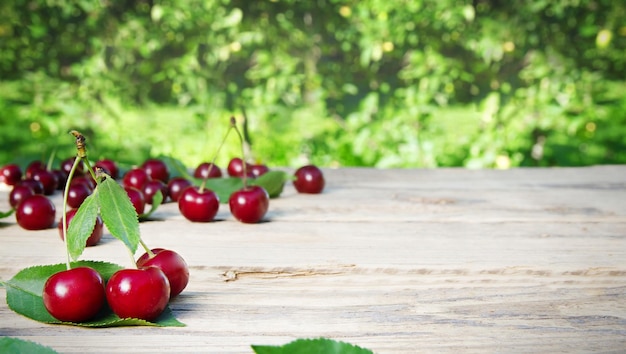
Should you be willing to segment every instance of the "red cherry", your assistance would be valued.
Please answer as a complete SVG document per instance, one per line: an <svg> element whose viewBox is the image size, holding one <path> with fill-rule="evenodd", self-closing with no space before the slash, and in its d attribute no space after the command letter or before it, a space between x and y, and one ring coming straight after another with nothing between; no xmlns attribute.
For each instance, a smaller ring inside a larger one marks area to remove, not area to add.
<svg viewBox="0 0 626 354"><path fill-rule="evenodd" d="M145 207L146 202L142 191L136 188L132 187L124 187L125 190L138 215L139 215L143 214Z"/></svg>
<svg viewBox="0 0 626 354"><path fill-rule="evenodd" d="M52 170L52 172L56 177L58 182L57 186L57 190L63 190L65 187L67 180L68 175L63 171L59 169L54 169L56 170Z"/></svg>
<svg viewBox="0 0 626 354"><path fill-rule="evenodd" d="M187 219L193 222L209 222L213 220L219 208L219 199L215 192L206 188L200 191L198 187L190 186L183 190L178 200L179 209L182 215Z"/></svg>
<svg viewBox="0 0 626 354"><path fill-rule="evenodd" d="M216 165L211 163L205 162L198 165L194 172L194 177L203 179L206 178L217 178L222 177L222 173L220 168Z"/></svg>
<svg viewBox="0 0 626 354"><path fill-rule="evenodd" d="M68 194L67 205L71 208L79 208L82 203L92 192L92 191L87 185L79 183L69 185Z"/></svg>
<svg viewBox="0 0 626 354"><path fill-rule="evenodd" d="M16 208L19 203L23 200L35 194L32 188L25 185L14 185L9 195L9 203L12 208Z"/></svg>
<svg viewBox="0 0 626 354"><path fill-rule="evenodd" d="M104 282L102 277L97 271L92 268L86 267L79 267L63 271L56 273L49 277L44 286L42 297L43 301L45 307L52 316L61 321L70 322L82 322L93 318L105 304L105 291Z"/></svg>
<svg viewBox="0 0 626 354"><path fill-rule="evenodd" d="M307 165L302 167L298 168L294 174L296 179L293 182L295 189L300 193L316 194L321 193L324 188L325 184L325 180L322 172L317 166L313 165Z"/></svg>
<svg viewBox="0 0 626 354"><path fill-rule="evenodd" d="M229 176L234 177L243 177L244 172L243 169L243 160L240 158L232 158L229 163L227 167L227 172ZM254 176L250 170L250 165L246 163L246 169L248 177L254 177Z"/></svg>
<svg viewBox="0 0 626 354"><path fill-rule="evenodd" d="M249 186L232 193L229 199L229 205L232 215L238 220L244 223L255 223L260 221L265 215L269 206L269 196L267 192L263 187L257 186Z"/></svg>
<svg viewBox="0 0 626 354"><path fill-rule="evenodd" d="M40 182L41 182L44 188L44 195L52 195L56 191L58 184L58 179L54 173L48 170L36 170L31 173L31 178Z"/></svg>
<svg viewBox="0 0 626 354"><path fill-rule="evenodd" d="M120 270L113 274L106 284L106 298L109 305L114 313L121 318L136 318L150 321L156 319L164 310L169 302L170 294L170 287L169 282L162 270L156 267L149 267L141 269L126 269Z"/></svg>
<svg viewBox="0 0 626 354"><path fill-rule="evenodd" d="M133 187L139 190L143 190L146 184L150 179L149 175L144 169L140 168L133 168L126 173L123 178L122 183L124 186Z"/></svg>
<svg viewBox="0 0 626 354"><path fill-rule="evenodd" d="M119 169L115 161L114 161L110 159L104 159L97 161L95 164L96 167L100 167L104 169L113 179L117 179L119 176Z"/></svg>
<svg viewBox="0 0 626 354"><path fill-rule="evenodd" d="M43 184L39 181L37 181L33 179L25 179L20 181L15 185L26 186L31 189L32 189L35 194L43 194L44 190Z"/></svg>
<svg viewBox="0 0 626 354"><path fill-rule="evenodd" d="M47 168L46 164L41 161L37 160L36 161L32 161L26 168L25 173L25 177L26 179L30 179L33 172L40 170L46 170Z"/></svg>
<svg viewBox="0 0 626 354"><path fill-rule="evenodd" d="M250 165L250 170L252 174L254 177L258 177L268 172L269 172L269 168L266 165L262 164L252 164L254 165Z"/></svg>
<svg viewBox="0 0 626 354"><path fill-rule="evenodd" d="M188 180L182 177L173 177L168 183L168 195L172 201L177 202L182 191L186 188L192 185L191 181Z"/></svg>
<svg viewBox="0 0 626 354"><path fill-rule="evenodd" d="M157 159L147 159L140 167L145 170L148 175L151 179L159 180L165 183L167 183L169 179L169 171L167 166L164 161Z"/></svg>
<svg viewBox="0 0 626 354"><path fill-rule="evenodd" d="M155 248L150 251L155 255L151 258L148 252L144 253L136 262L139 268L145 268L150 266L154 266L162 270L168 279L170 284L170 300L179 294L180 294L187 285L189 280L189 271L188 266L184 259L177 253L173 251L160 248Z"/></svg>
<svg viewBox="0 0 626 354"><path fill-rule="evenodd" d="M74 176L70 182L70 185L78 184L82 184L86 186L92 191L95 189L96 185L95 181L92 179L90 175L84 175L80 176Z"/></svg>
<svg viewBox="0 0 626 354"><path fill-rule="evenodd" d="M9 164L4 166L0 170L0 183L4 183L8 185L12 186L21 180L22 176L22 171L20 167L16 164Z"/></svg>
<svg viewBox="0 0 626 354"><path fill-rule="evenodd" d="M70 172L77 157L73 156L66 159L61 162L60 169L68 176ZM86 173L86 169L85 165L83 161L81 161L76 168L75 173L74 171L74 176L78 176L83 175Z"/></svg>
<svg viewBox="0 0 626 354"><path fill-rule="evenodd" d="M103 223L102 219L100 215L98 215L95 222L93 231L86 241L86 246L96 246L102 237L103 233ZM76 214L79 209L72 209L67 211L66 216L67 222L68 228L71 222L71 221ZM63 233L63 226L62 217L60 217L57 226L61 240L64 240Z"/></svg>
<svg viewBox="0 0 626 354"><path fill-rule="evenodd" d="M149 204L153 204L153 198L155 194L159 191L161 192L163 197L163 202L167 197L168 193L168 189L166 184L160 180L151 180L146 183L143 191L145 199L145 202Z"/></svg>
<svg viewBox="0 0 626 354"><path fill-rule="evenodd" d="M55 206L49 198L40 194L35 194L21 201L17 207L16 214L16 220L21 227L28 230L40 230L49 228L54 225L56 214Z"/></svg>

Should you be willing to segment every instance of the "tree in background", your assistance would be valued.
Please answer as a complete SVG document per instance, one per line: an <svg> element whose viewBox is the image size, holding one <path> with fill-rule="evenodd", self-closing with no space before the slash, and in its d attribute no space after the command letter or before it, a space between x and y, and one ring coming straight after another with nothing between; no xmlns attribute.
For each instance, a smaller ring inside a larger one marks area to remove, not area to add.
<svg viewBox="0 0 626 354"><path fill-rule="evenodd" d="M116 156L138 163L149 155L172 155L191 165L207 159L226 127L228 115L246 116L255 157L273 165L293 165L308 161L327 166L429 167L444 166L492 167L574 165L626 163L626 4L610 0L498 1L425 0L297 1L200 0L115 2L111 1L18 0L0 3L0 137L3 146L0 161L7 162L18 156L31 156L52 150L71 151L63 134L70 128L80 128L94 143L95 156Z"/></svg>

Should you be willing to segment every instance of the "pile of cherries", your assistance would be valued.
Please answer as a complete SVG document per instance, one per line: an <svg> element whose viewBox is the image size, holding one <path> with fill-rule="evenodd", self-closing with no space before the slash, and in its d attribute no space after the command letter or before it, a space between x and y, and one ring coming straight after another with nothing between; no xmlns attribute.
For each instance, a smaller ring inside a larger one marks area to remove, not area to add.
<svg viewBox="0 0 626 354"><path fill-rule="evenodd" d="M45 307L52 316L61 321L74 322L85 322L95 317L107 303L116 315L122 318L136 318L150 321L155 319L163 312L170 300L182 292L189 282L189 271L185 260L175 251L158 248L150 250L136 260L137 269L123 269L118 271L105 283L102 276L94 269L89 267L75 267L53 274L47 281L42 295ZM15 209L17 223L23 228L29 230L41 230L53 227L56 216L55 204L47 197L68 186L66 219L68 227L82 202L94 191L96 183L82 162L78 164L73 177L67 185L68 175L75 161L73 157L63 161L59 169L51 170L42 162L36 161L28 165L24 172L15 164L9 164L0 168L0 182L12 186L9 198L10 207ZM160 191L164 200L176 202L182 215L192 222L209 222L214 218L219 208L219 200L215 192L210 189L194 185L191 180L180 177L170 178L167 163L158 159L148 159L141 166L130 169L121 178L121 183L138 215L143 215L146 204L152 204L154 196ZM262 220L269 208L269 195L263 187L245 184L246 179L257 178L270 170L266 165L244 164L241 158L232 158L226 170L228 176L242 178L244 186L230 195L229 202L230 211L236 219L244 223L255 223ZM322 192L325 182L321 170L312 164L297 169L294 174L293 185L298 192L316 194ZM203 180L222 177L222 170L212 163L201 163L194 171L194 177ZM94 164L113 179L120 180L120 170L114 160L103 159ZM103 233L103 221L98 214L92 233L86 242L87 246L97 245ZM64 236L62 218L58 222L59 235Z"/></svg>
<svg viewBox="0 0 626 354"><path fill-rule="evenodd" d="M107 303L115 314L122 318L134 318L150 321L155 319L163 312L170 300L180 294L189 282L189 272L187 264L179 254L171 250L156 248L145 252L135 263L136 268L119 270L105 283L102 276L93 268L84 266L72 268L56 273L49 277L44 286L42 297L45 307L52 316L61 321L72 322L84 322L96 316ZM23 174L19 166L12 164L0 168L0 181L13 187L10 193L9 203L16 209L16 218L19 225L28 230L38 230L52 227L55 219L55 206L47 196L59 189L58 185L68 185L67 206L71 208L67 212L67 225L69 225L83 201L93 192L96 182L84 172L84 166L78 163L74 178L67 184L68 173L74 164L74 157L62 163L58 175L48 171L43 163L37 162L31 163ZM98 214L92 233L85 243L88 247L98 243L103 233L103 222ZM112 177L118 174L117 164L110 160L102 160L95 164ZM64 236L62 218L58 225L60 236ZM147 161L144 167L152 177L151 164Z"/></svg>

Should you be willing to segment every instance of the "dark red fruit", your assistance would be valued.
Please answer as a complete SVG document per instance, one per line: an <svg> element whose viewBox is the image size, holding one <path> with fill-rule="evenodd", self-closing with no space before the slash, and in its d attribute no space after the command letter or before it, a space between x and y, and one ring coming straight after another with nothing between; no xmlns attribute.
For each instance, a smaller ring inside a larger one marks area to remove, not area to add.
<svg viewBox="0 0 626 354"><path fill-rule="evenodd" d="M165 183L167 183L169 179L169 171L167 166L162 160L156 159L147 159L140 167L145 170L150 178L154 180L159 180Z"/></svg>
<svg viewBox="0 0 626 354"><path fill-rule="evenodd" d="M269 196L267 192L263 187L257 186L249 186L232 193L229 199L229 205L232 215L238 220L244 223L255 223L260 221L265 215L269 206Z"/></svg>
<svg viewBox="0 0 626 354"><path fill-rule="evenodd" d="M146 252L136 261L138 268L145 268L150 266L154 266L162 270L168 279L170 284L170 300L179 294L180 294L187 285L189 280L189 271L188 266L184 259L177 253L173 251L160 248L150 250L155 255L150 258L150 253Z"/></svg>
<svg viewBox="0 0 626 354"><path fill-rule="evenodd" d="M243 169L244 164L243 160L240 158L232 158L229 163L227 167L227 172L229 176L234 177L243 177L244 173L244 167ZM250 177L254 177L254 176L250 170L250 166L248 163L246 166L247 176Z"/></svg>
<svg viewBox="0 0 626 354"><path fill-rule="evenodd" d="M96 246L102 237L103 233L103 221L100 215L98 215L95 222L93 231L86 241L86 246ZM78 209L72 209L67 211L66 216L66 220L69 228L71 221L76 214ZM61 239L64 240L63 233L63 222L61 217L58 222L57 228L58 228Z"/></svg>
<svg viewBox="0 0 626 354"><path fill-rule="evenodd" d="M52 172L56 177L58 182L57 186L57 190L63 190L65 187L67 180L68 175L63 171L59 169L54 169L56 170L52 170Z"/></svg>
<svg viewBox="0 0 626 354"><path fill-rule="evenodd" d="M22 171L20 167L16 164L9 164L0 168L0 183L4 183L8 185L12 186L21 180L22 176Z"/></svg>
<svg viewBox="0 0 626 354"><path fill-rule="evenodd" d="M187 219L193 222L209 222L213 220L219 208L219 199L215 192L206 188L200 191L198 187L191 186L184 189L178 200L179 209L182 215Z"/></svg>
<svg viewBox="0 0 626 354"><path fill-rule="evenodd" d="M68 194L67 205L71 208L79 208L83 202L93 191L85 184L80 183L76 183L70 185L68 189Z"/></svg>
<svg viewBox="0 0 626 354"><path fill-rule="evenodd" d="M124 187L125 190L138 215L139 215L143 214L145 207L146 202L142 191L136 188L132 187Z"/></svg>
<svg viewBox="0 0 626 354"><path fill-rule="evenodd" d="M168 195L172 201L177 202L182 191L186 188L192 185L191 181L188 180L182 177L173 177L168 183Z"/></svg>
<svg viewBox="0 0 626 354"><path fill-rule="evenodd" d="M40 194L35 194L23 200L18 204L16 212L16 220L21 227L28 230L40 230L50 228L54 225L56 214L55 216L56 210L54 205L48 197Z"/></svg>
<svg viewBox="0 0 626 354"><path fill-rule="evenodd" d="M23 185L15 185L9 194L9 203L12 208L16 208L19 203L23 200L35 194L35 192L30 187Z"/></svg>
<svg viewBox="0 0 626 354"><path fill-rule="evenodd" d="M15 185L25 186L31 189L32 189L35 194L43 194L44 190L43 184L39 181L38 181L31 179L25 179L20 181Z"/></svg>
<svg viewBox="0 0 626 354"><path fill-rule="evenodd" d="M33 172L35 171L42 170L46 170L47 168L46 164L41 161L37 160L36 161L32 161L26 168L25 173L25 178L30 179Z"/></svg>
<svg viewBox="0 0 626 354"><path fill-rule="evenodd" d="M295 189L300 193L316 194L321 193L324 188L325 184L325 180L322 172L317 166L313 165L307 165L301 167L297 169L294 175L296 179L293 182Z"/></svg>
<svg viewBox="0 0 626 354"><path fill-rule="evenodd" d="M194 172L194 177L203 179L208 178L217 178L222 177L222 173L220 168L216 165L211 163L205 162L198 165Z"/></svg>
<svg viewBox="0 0 626 354"><path fill-rule="evenodd" d="M108 281L106 287L106 298L109 305L114 313L121 318L135 318L150 321L154 320L163 312L167 305L170 297L170 285L168 280L163 271L156 267L148 267L141 269L125 269L115 272Z"/></svg>
<svg viewBox="0 0 626 354"><path fill-rule="evenodd" d="M151 180L146 183L143 191L144 193L145 202L148 204L153 204L153 199L155 194L160 191L162 193L163 201L167 198L168 190L167 185L163 182L159 180Z"/></svg>
<svg viewBox="0 0 626 354"><path fill-rule="evenodd" d="M268 172L269 172L269 168L266 165L262 164L254 164L249 167L251 172L254 177L258 177Z"/></svg>
<svg viewBox="0 0 626 354"><path fill-rule="evenodd" d="M95 164L96 167L100 167L104 169L113 179L117 179L119 176L119 169L115 161L108 159L104 159L97 161Z"/></svg>
<svg viewBox="0 0 626 354"><path fill-rule="evenodd" d="M94 317L105 304L105 289L103 277L94 268L84 267L78 267L72 269L63 271L56 273L49 277L44 286L42 297L44 305L48 312L58 320L68 322L84 322Z"/></svg>
<svg viewBox="0 0 626 354"><path fill-rule="evenodd" d="M61 162L60 168L66 175L70 175L69 174L75 161L77 157L75 155L74 157L70 157L66 159ZM74 176L78 176L83 175L86 173L86 169L85 165L83 161L80 161L74 173Z"/></svg>
<svg viewBox="0 0 626 354"><path fill-rule="evenodd" d="M150 179L149 175L144 169L140 168L133 168L126 173L123 178L122 183L124 186L133 187L139 190L143 190L146 184Z"/></svg>
<svg viewBox="0 0 626 354"><path fill-rule="evenodd" d="M92 191L95 189L96 185L95 181L92 179L90 175L84 175L80 176L74 176L70 182L70 185L78 184L82 184L86 186Z"/></svg>
<svg viewBox="0 0 626 354"><path fill-rule="evenodd" d="M56 191L58 184L58 179L56 175L52 171L46 170L36 170L31 173L31 178L42 183L44 190L44 195L52 195Z"/></svg>

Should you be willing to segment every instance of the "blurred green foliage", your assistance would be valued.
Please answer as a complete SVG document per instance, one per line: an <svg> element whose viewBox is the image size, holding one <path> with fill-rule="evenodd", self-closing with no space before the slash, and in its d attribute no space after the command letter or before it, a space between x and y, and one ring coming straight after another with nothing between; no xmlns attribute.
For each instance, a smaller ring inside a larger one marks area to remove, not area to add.
<svg viewBox="0 0 626 354"><path fill-rule="evenodd" d="M87 135L91 158L112 157L127 163L139 163L148 156L171 155L190 165L211 159L228 125L228 116L246 116L254 159L276 166L295 166L309 161L324 166L420 167L459 166L482 168L518 166L560 166L626 163L626 2L609 0L536 0L532 1L464 0L258 0L140 0L136 1L60 0L17 0L0 2L0 163L27 158L46 158L54 150L60 156L73 155L72 139L65 132L75 128ZM217 161L222 164L239 153L237 138L232 137Z"/></svg>

